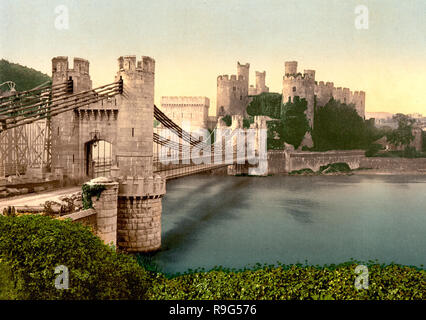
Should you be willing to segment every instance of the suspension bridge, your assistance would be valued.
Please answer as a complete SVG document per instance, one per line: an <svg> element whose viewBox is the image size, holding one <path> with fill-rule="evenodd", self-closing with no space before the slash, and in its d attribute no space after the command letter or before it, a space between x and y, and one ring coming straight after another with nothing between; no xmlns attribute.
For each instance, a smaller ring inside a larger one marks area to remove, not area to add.
<svg viewBox="0 0 426 320"><path fill-rule="evenodd" d="M136 252L157 250L161 245L161 200L165 193L167 180L226 167L237 173L263 159L260 155L266 139L259 134L266 126L264 119L257 118L250 129L243 129L242 119L234 119L232 128L224 128L218 123L219 134L215 134L214 140L207 136L202 138L184 130L154 105L155 62L152 58L144 56L138 61L135 56L123 56L118 58L118 70L113 82L94 88L90 77L88 60L74 57L73 68L70 68L68 58L60 56L52 59L52 82L27 91L20 92L13 90L0 98L0 187L5 188L5 177L34 176L44 181L51 179L80 185L98 176L106 177L96 181L106 186L95 206L97 234L106 242L112 242L124 250ZM94 213L78 213L77 219ZM154 118L161 124L154 131Z"/></svg>

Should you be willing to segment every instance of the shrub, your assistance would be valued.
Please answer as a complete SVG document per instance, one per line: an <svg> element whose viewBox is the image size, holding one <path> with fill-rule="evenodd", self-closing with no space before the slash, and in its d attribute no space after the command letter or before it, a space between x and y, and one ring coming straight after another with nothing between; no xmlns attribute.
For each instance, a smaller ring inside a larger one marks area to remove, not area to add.
<svg viewBox="0 0 426 320"><path fill-rule="evenodd" d="M339 162L341 163L334 163L323 166L320 167L319 172L320 173L324 173L343 172L350 172L351 170L348 164L343 162Z"/></svg>
<svg viewBox="0 0 426 320"><path fill-rule="evenodd" d="M357 290L354 284L356 276L355 269L359 263L351 261L339 265L317 266L288 265L264 266L255 270L224 270L218 269L207 272L196 272L169 279L161 275L157 276L147 293L148 299L168 299L197 300L217 299L250 300L299 300L303 299L316 300L392 300L425 299L426 295L425 270L392 264L388 265L382 265L375 263L366 263L369 273L369 290Z"/></svg>
<svg viewBox="0 0 426 320"><path fill-rule="evenodd" d="M232 125L232 117L230 115L226 115L224 116L223 116L222 120L228 127Z"/></svg>
<svg viewBox="0 0 426 320"><path fill-rule="evenodd" d="M126 254L116 253L114 248L107 246L86 227L78 223L73 223L69 220L62 221L39 215L28 215L17 217L10 217L0 216L0 260L4 268L10 270L18 299L143 299L147 287L148 275L137 263L134 258ZM65 265L69 270L69 290L56 290L54 283L56 275L53 270L59 265Z"/></svg>
<svg viewBox="0 0 426 320"><path fill-rule="evenodd" d="M370 145L366 151L365 154L366 157L372 157L378 154L379 151L383 149L383 147L382 145L377 143L374 143Z"/></svg>
<svg viewBox="0 0 426 320"><path fill-rule="evenodd" d="M308 168L304 168L299 170L294 170L289 173L290 175L301 174L313 174L315 173L312 169Z"/></svg>

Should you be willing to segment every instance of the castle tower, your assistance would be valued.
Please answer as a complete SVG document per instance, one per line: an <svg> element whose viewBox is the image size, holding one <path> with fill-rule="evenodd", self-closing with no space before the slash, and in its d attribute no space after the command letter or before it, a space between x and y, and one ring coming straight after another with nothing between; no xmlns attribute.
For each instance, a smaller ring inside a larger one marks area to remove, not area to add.
<svg viewBox="0 0 426 320"><path fill-rule="evenodd" d="M285 74L283 78L283 89L282 93L283 99L283 104L289 102L293 102L295 96L306 99L308 104L306 114L311 127L313 126L314 108L315 86L315 70L305 70L305 74L303 75L297 73L297 61L290 61L285 63Z"/></svg>
<svg viewBox="0 0 426 320"><path fill-rule="evenodd" d="M137 252L144 252L156 250L161 247L161 214L162 208L161 199L165 192L165 179L158 175L153 175L153 125L155 62L152 58L144 56L138 62L135 56L123 56L118 59L119 69L117 73L116 80L121 76L124 84L124 93L116 99L119 105L116 161L119 168L119 181L117 223L117 238L118 246L126 251Z"/></svg>
<svg viewBox="0 0 426 320"><path fill-rule="evenodd" d="M217 99L216 114L217 116L232 115L238 115L245 116L247 104L249 103L248 95L249 85L249 63L242 65L238 62L237 65L237 75L230 75L232 76L224 75L218 76L217 81Z"/></svg>
<svg viewBox="0 0 426 320"><path fill-rule="evenodd" d="M241 62L237 62L237 77L243 76L244 78L244 80L247 85L247 89L248 91L249 81L249 73L250 65L251 64L247 63L243 65L239 63Z"/></svg>
<svg viewBox="0 0 426 320"><path fill-rule="evenodd" d="M261 72L257 71L256 72L256 90L257 94L260 94L264 92L269 92L269 88L266 85L266 71Z"/></svg>
<svg viewBox="0 0 426 320"><path fill-rule="evenodd" d="M297 61L288 61L286 62L285 63L285 75L297 74L297 65L298 65Z"/></svg>
<svg viewBox="0 0 426 320"><path fill-rule="evenodd" d="M65 178L76 179L80 179L84 173L81 171L79 151L79 122L74 115L74 111L68 111L51 118L51 124L52 146L51 150L52 154L52 169L62 173ZM73 69L69 69L68 57L60 56L52 59L52 85L63 83L71 77L73 81L73 93L77 93L92 89L92 83L89 72L89 61L79 58L74 58L74 64Z"/></svg>
<svg viewBox="0 0 426 320"><path fill-rule="evenodd" d="M142 57L142 61L136 61L136 56L125 56L118 59L119 70L114 81L118 81L121 75L124 85L124 95L117 96L117 104L120 106L117 120L118 124L117 147L116 159L121 175L144 175L148 176L152 175L153 128L151 124L153 120L155 61L149 57Z"/></svg>

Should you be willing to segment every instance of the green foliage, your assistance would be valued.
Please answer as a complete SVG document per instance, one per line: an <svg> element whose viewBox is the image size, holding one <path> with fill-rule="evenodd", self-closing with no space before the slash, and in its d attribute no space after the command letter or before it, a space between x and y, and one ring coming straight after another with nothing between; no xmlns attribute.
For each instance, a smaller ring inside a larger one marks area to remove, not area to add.
<svg viewBox="0 0 426 320"><path fill-rule="evenodd" d="M244 118L243 121L243 128L247 129L251 127L250 126L254 121L253 117L248 117L250 118Z"/></svg>
<svg viewBox="0 0 426 320"><path fill-rule="evenodd" d="M422 131L422 152L426 153L426 131Z"/></svg>
<svg viewBox="0 0 426 320"><path fill-rule="evenodd" d="M229 115L224 115L222 119L224 122L228 127L232 125L232 117Z"/></svg>
<svg viewBox="0 0 426 320"><path fill-rule="evenodd" d="M14 300L18 298L18 292L13 281L13 276L9 267L4 263L3 264L0 260L0 300Z"/></svg>
<svg viewBox="0 0 426 320"><path fill-rule="evenodd" d="M415 120L404 114L399 113L395 115L394 114L393 119L397 121L398 125L398 128L389 132L387 135L387 139L389 143L393 144L396 146L400 146L402 145L407 146L413 141L414 137L412 131Z"/></svg>
<svg viewBox="0 0 426 320"><path fill-rule="evenodd" d="M320 166L320 169L316 172L309 168L305 168L298 170L294 170L289 173L289 175L316 175L334 173L348 173L352 171L347 163L341 162L337 162L339 163L335 163L324 165L325 166Z"/></svg>
<svg viewBox="0 0 426 320"><path fill-rule="evenodd" d="M425 270L391 264L386 266L375 263L367 263L369 271L369 290L357 290L354 285L356 276L355 269L359 263L351 261L340 265L318 266L286 265L278 264L278 266L264 266L255 270L244 269L239 271L217 268L209 272L195 272L169 279L159 273L147 293L148 299L211 300L288 300L293 299L326 300L386 300L425 299L426 295Z"/></svg>
<svg viewBox="0 0 426 320"><path fill-rule="evenodd" d="M290 172L289 171L289 175L312 175L316 173L311 169L309 168L304 168L299 170L294 170Z"/></svg>
<svg viewBox="0 0 426 320"><path fill-rule="evenodd" d="M392 151L382 152L372 156L376 157L397 158L426 158L426 152L419 152L413 147L408 147L401 151Z"/></svg>
<svg viewBox="0 0 426 320"><path fill-rule="evenodd" d="M267 124L267 149L270 150L280 150L284 148L283 130L282 129L283 125L281 121L268 121Z"/></svg>
<svg viewBox="0 0 426 320"><path fill-rule="evenodd" d="M377 155L379 151L383 149L383 147L382 145L377 143L374 143L370 145L366 151L365 154L366 157L372 157Z"/></svg>
<svg viewBox="0 0 426 320"><path fill-rule="evenodd" d="M260 94L253 97L253 99L247 107L247 113L251 116L255 116L259 115L268 116L272 118L279 119L281 114L282 95L277 93L265 93Z"/></svg>
<svg viewBox="0 0 426 320"><path fill-rule="evenodd" d="M105 190L105 186L101 185L93 185L83 184L82 189L82 199L83 209L88 209L93 207L92 198L92 197L96 196L98 200L103 190L104 191Z"/></svg>
<svg viewBox="0 0 426 320"><path fill-rule="evenodd" d="M294 146L295 150L299 147L305 135L310 129L309 122L307 119L305 112L307 109L307 103L306 99L301 99L297 96L293 98L293 102L289 102L284 105L282 110L281 117L282 126L281 127L282 137L284 141Z"/></svg>
<svg viewBox="0 0 426 320"><path fill-rule="evenodd" d="M314 127L312 133L314 144L315 151L337 150L362 149L367 149L372 142L380 138L384 133L380 130L375 128L373 121L365 121L357 113L353 105L349 105L343 104L331 98L329 102L323 107L317 109L315 114Z"/></svg>
<svg viewBox="0 0 426 320"><path fill-rule="evenodd" d="M29 299L144 299L148 283L147 273L142 269L132 257L126 254L116 253L114 249L106 245L87 228L79 223L74 223L69 220L64 221L38 215L27 215L18 217L8 217L0 216L0 266L9 273L0 280L0 293L4 296L6 292L13 292L6 298ZM55 288L55 268L60 265L65 265L69 270L69 290L59 290Z"/></svg>
<svg viewBox="0 0 426 320"><path fill-rule="evenodd" d="M50 80L49 76L33 69L13 63L11 63L6 60L2 59L0 62L0 83L7 81L13 81L16 85L16 91L24 91L32 89L37 86L45 82ZM3 86L0 90L6 90Z"/></svg>

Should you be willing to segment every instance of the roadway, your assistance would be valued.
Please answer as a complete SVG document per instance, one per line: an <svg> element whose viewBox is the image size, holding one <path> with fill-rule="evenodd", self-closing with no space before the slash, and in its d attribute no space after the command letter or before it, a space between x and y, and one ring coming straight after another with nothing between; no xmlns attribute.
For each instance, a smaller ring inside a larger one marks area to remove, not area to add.
<svg viewBox="0 0 426 320"><path fill-rule="evenodd" d="M22 195L0 199L0 212L3 212L3 208L10 206L20 207L23 206L41 206L47 201L55 201L60 202L59 199L62 196L71 194L76 192L81 191L81 186L79 187L71 187L45 191L36 193L30 193Z"/></svg>

